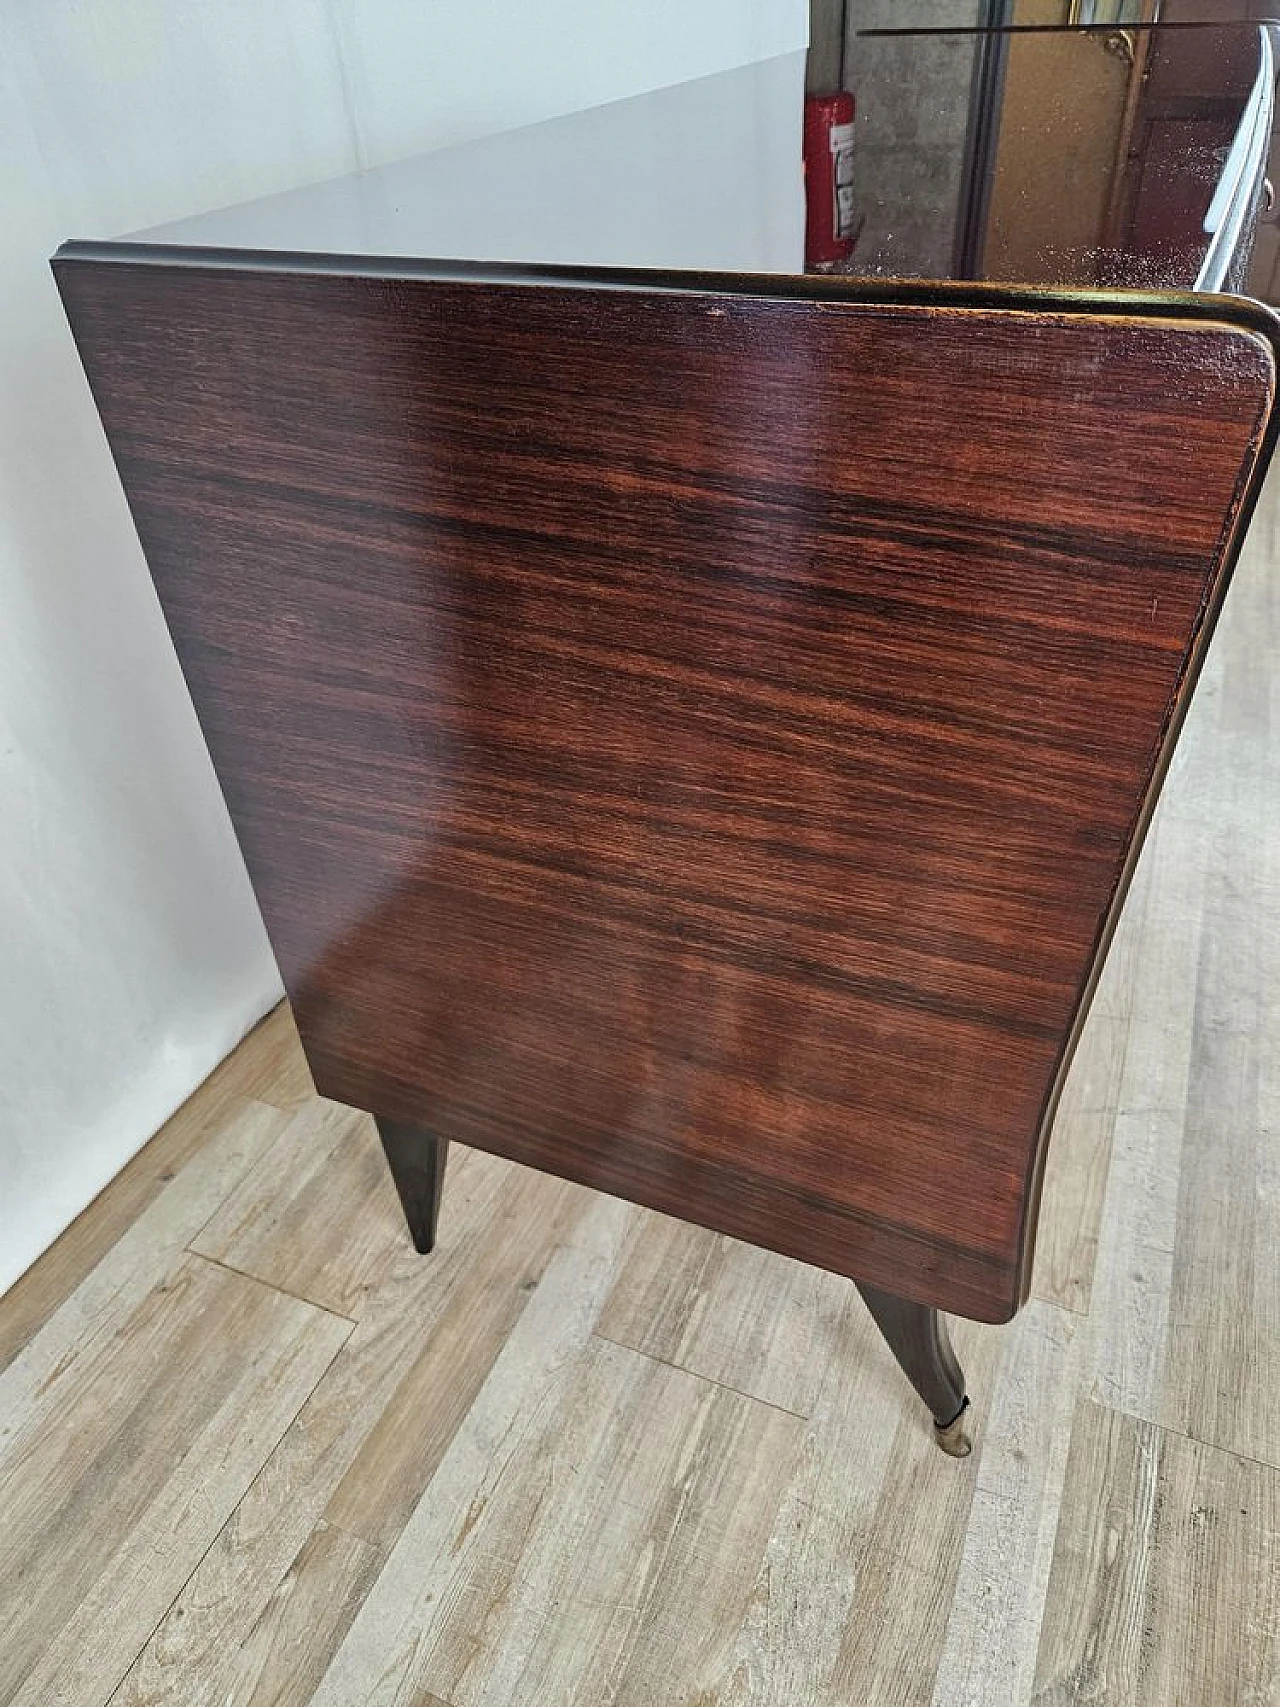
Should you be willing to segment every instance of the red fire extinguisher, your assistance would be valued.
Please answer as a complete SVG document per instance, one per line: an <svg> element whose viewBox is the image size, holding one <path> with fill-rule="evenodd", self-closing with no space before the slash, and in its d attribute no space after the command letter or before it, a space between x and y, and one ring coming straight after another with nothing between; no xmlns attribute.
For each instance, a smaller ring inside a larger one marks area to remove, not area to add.
<svg viewBox="0 0 1280 1707"><path fill-rule="evenodd" d="M852 254L856 235L852 167L855 103L852 93L807 96L805 103L804 132L804 160L806 195L806 266L813 270L830 270Z"/></svg>

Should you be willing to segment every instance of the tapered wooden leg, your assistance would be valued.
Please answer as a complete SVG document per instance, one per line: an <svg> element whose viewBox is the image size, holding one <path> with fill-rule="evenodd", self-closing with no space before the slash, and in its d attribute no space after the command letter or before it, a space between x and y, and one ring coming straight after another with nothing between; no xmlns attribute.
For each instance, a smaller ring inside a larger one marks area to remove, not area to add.
<svg viewBox="0 0 1280 1707"><path fill-rule="evenodd" d="M431 1252L435 1243L437 1219L447 1158L448 1141L413 1123L375 1115L375 1121L416 1249L422 1253Z"/></svg>
<svg viewBox="0 0 1280 1707"><path fill-rule="evenodd" d="M937 1310L908 1301L860 1282L856 1284L871 1314L909 1381L933 1414L937 1444L952 1456L963 1457L971 1451L971 1441L965 1424L968 1405L963 1374L951 1345L944 1320Z"/></svg>

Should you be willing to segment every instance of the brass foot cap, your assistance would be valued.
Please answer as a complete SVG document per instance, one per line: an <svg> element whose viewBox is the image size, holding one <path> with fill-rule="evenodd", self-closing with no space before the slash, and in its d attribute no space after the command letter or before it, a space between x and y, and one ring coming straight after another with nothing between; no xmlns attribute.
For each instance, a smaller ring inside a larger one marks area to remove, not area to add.
<svg viewBox="0 0 1280 1707"><path fill-rule="evenodd" d="M970 1401L966 1395L960 1410L950 1423L943 1425L935 1424L935 1438L942 1451L953 1457L960 1458L969 1455L972 1449L972 1440L967 1425Z"/></svg>

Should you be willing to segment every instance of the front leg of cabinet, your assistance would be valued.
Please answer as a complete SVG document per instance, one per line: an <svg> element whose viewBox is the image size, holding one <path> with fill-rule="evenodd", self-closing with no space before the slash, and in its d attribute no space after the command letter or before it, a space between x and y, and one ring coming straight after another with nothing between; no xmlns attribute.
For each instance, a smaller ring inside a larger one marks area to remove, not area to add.
<svg viewBox="0 0 1280 1707"><path fill-rule="evenodd" d="M430 1252L434 1246L441 1193L446 1166L448 1141L414 1123L375 1115L375 1122L416 1250L422 1253Z"/></svg>
<svg viewBox="0 0 1280 1707"><path fill-rule="evenodd" d="M971 1439L966 1425L969 1403L963 1373L952 1348L944 1319L936 1309L917 1304L857 1281L858 1288L872 1316L906 1376L933 1415L936 1443L951 1456L964 1457L971 1451Z"/></svg>

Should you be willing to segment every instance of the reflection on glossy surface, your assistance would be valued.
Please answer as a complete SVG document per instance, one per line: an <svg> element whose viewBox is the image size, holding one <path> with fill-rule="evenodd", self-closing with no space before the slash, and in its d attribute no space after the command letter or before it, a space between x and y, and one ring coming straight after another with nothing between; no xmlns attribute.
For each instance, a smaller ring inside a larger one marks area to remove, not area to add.
<svg viewBox="0 0 1280 1707"><path fill-rule="evenodd" d="M857 98L855 168L860 232L847 271L856 275L981 278L1080 285L1219 288L1242 278L1270 130L1274 65L1258 25L1151 28L863 32L851 41L847 73ZM141 233L147 242L279 251L790 273L803 267L803 195L800 175L802 56L787 56L386 167Z"/></svg>
<svg viewBox="0 0 1280 1707"><path fill-rule="evenodd" d="M862 233L847 270L861 275L955 277L1087 285L1218 289L1242 276L1251 219L1256 214L1269 139L1275 74L1269 30L1253 25L1169 25L1154 28L862 33L852 43L850 76L857 93Z"/></svg>
<svg viewBox="0 0 1280 1707"><path fill-rule="evenodd" d="M794 273L803 269L801 126L804 55L795 53L475 142L157 228L138 237L156 243L345 254Z"/></svg>
<svg viewBox="0 0 1280 1707"><path fill-rule="evenodd" d="M928 291L893 305L703 289L527 285L137 263L83 256L58 262L60 284L321 1090L927 1302L989 1319L1010 1315L1026 1289L1041 1122L1180 696L1193 637L1220 584L1225 523L1253 466L1274 380L1267 338L1214 321L942 307Z"/></svg>

